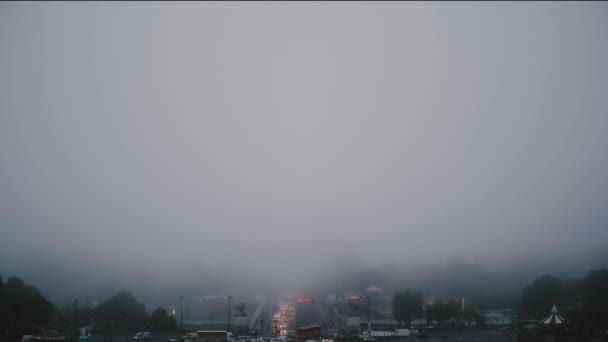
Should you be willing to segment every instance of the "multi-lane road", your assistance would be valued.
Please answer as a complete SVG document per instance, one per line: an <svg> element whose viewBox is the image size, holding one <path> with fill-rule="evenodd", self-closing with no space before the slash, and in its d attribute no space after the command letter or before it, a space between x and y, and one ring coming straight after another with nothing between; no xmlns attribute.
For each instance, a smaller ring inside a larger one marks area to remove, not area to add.
<svg viewBox="0 0 608 342"><path fill-rule="evenodd" d="M278 300L278 310L274 313L272 321L272 335L282 336L293 335L295 331L294 322L294 317L295 309L293 303L285 300Z"/></svg>

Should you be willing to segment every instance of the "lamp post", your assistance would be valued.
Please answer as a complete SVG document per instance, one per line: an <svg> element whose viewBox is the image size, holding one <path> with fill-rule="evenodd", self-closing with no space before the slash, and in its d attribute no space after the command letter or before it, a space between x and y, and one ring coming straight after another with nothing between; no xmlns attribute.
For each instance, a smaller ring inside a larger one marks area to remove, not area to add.
<svg viewBox="0 0 608 342"><path fill-rule="evenodd" d="M77 299L73 302L74 312L74 327L73 331L74 333L74 331L78 332L78 299ZM72 334L73 337L73 333ZM73 338L74 340L74 337Z"/></svg>
<svg viewBox="0 0 608 342"><path fill-rule="evenodd" d="M264 330L264 310L262 309L260 321L260 337L263 338Z"/></svg>
<svg viewBox="0 0 608 342"><path fill-rule="evenodd" d="M182 336L183 332L183 302L184 296L180 296L179 299L180 297L180 336Z"/></svg>
<svg viewBox="0 0 608 342"><path fill-rule="evenodd" d="M228 324L227 331L230 331L231 308L231 302L232 296L228 295L230 296L227 296L228 302Z"/></svg>
<svg viewBox="0 0 608 342"><path fill-rule="evenodd" d="M370 313L371 297L372 296L368 295L366 296L368 304L367 307L367 314L368 330L368 334L371 329L370 317Z"/></svg>

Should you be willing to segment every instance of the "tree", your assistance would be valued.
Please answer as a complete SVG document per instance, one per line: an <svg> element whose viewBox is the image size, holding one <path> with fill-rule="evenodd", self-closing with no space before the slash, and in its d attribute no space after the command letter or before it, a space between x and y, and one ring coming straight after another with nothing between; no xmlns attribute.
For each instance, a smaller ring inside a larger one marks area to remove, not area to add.
<svg viewBox="0 0 608 342"><path fill-rule="evenodd" d="M538 278L524 288L522 292L521 299L520 313L522 317L536 319L541 318L548 313L554 304L560 305L562 303L561 292L561 281L556 277L549 275L545 275Z"/></svg>
<svg viewBox="0 0 608 342"><path fill-rule="evenodd" d="M1 275L0 277L0 329L4 330L4 325L6 321L6 313L5 296L5 292L4 285Z"/></svg>
<svg viewBox="0 0 608 342"><path fill-rule="evenodd" d="M447 303L440 301L436 301L427 307L427 321L431 322L432 321L437 321L439 324L446 321L451 318Z"/></svg>
<svg viewBox="0 0 608 342"><path fill-rule="evenodd" d="M154 310L150 316L150 323L152 328L156 331L171 332L175 331L177 327L177 323L175 318L168 314L168 312L163 306L159 306Z"/></svg>
<svg viewBox="0 0 608 342"><path fill-rule="evenodd" d="M450 318L454 317L455 318L461 318L462 316L461 306L457 300L450 300L445 303L447 312L448 312Z"/></svg>
<svg viewBox="0 0 608 342"><path fill-rule="evenodd" d="M147 315L145 307L142 303L138 302L134 296L127 292L120 292L109 299L99 304L96 309L96 318L97 324L101 327L110 328L119 333L130 333L136 330L145 328L147 324Z"/></svg>
<svg viewBox="0 0 608 342"><path fill-rule="evenodd" d="M424 301L422 294L418 290L412 289L406 289L405 291L396 293L393 299L393 303L392 307L393 315L398 323L405 322L409 326L412 319L416 316L421 314Z"/></svg>
<svg viewBox="0 0 608 342"><path fill-rule="evenodd" d="M483 325L484 321L484 317L480 313L480 312L475 309L472 305L465 305L465 307L462 313L462 317L464 321L471 322L475 322L477 326L479 326Z"/></svg>
<svg viewBox="0 0 608 342"><path fill-rule="evenodd" d="M586 317L595 328L608 328L608 269L601 269L589 272L582 285L583 296L582 301L582 308Z"/></svg>
<svg viewBox="0 0 608 342"><path fill-rule="evenodd" d="M3 313L5 314L7 323L14 327L45 323L50 322L53 317L55 309L53 304L48 301L40 292L36 287L26 284L21 278L13 276L9 278L3 286Z"/></svg>
<svg viewBox="0 0 608 342"><path fill-rule="evenodd" d="M247 316L247 314L245 311L245 305L244 303L240 303L240 304L235 306L235 316Z"/></svg>

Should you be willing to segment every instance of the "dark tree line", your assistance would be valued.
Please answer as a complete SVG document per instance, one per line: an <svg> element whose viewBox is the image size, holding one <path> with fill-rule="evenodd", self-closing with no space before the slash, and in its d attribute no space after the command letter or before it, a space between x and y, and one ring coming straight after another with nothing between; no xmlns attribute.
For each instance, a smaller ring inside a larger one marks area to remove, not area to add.
<svg viewBox="0 0 608 342"><path fill-rule="evenodd" d="M45 298L36 287L26 284L21 278L12 276L4 283L0 276L0 324L3 329L21 329L25 327L50 323L53 318L55 310L54 305Z"/></svg>
<svg viewBox="0 0 608 342"><path fill-rule="evenodd" d="M158 307L149 316L143 303L139 303L133 295L127 292L121 292L95 306L78 306L77 300L71 305L67 305L59 308L45 298L36 287L27 284L19 277L11 277L4 283L0 275L0 330L7 331L11 334L31 333L36 328L47 328L51 327L66 331L75 331L78 327L95 324L98 333L129 334L139 330L166 331L176 331L177 323L164 307Z"/></svg>
<svg viewBox="0 0 608 342"><path fill-rule="evenodd" d="M565 280L549 275L539 277L523 289L519 306L519 313L520 319L541 319L549 314L549 312L554 304L575 329L584 336L590 334L594 331L608 329L608 269L591 270L584 279Z"/></svg>
<svg viewBox="0 0 608 342"><path fill-rule="evenodd" d="M129 292L120 292L107 300L102 302L93 309L92 316L100 333L105 334L129 334L141 330L150 330L154 332L167 332L176 330L177 324L175 318L171 316L163 306L156 308L149 316L146 310L145 305L141 303Z"/></svg>
<svg viewBox="0 0 608 342"><path fill-rule="evenodd" d="M398 324L405 323L408 327L411 323L412 319L422 314L424 300L420 291L413 289L407 289L403 291L396 293L393 299L392 309L394 317Z"/></svg>

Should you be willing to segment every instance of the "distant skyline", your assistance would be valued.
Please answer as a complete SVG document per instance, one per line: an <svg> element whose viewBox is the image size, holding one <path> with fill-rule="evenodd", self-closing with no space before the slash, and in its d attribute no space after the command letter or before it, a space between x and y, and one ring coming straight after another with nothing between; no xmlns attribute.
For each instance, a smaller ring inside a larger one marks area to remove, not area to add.
<svg viewBox="0 0 608 342"><path fill-rule="evenodd" d="M608 133L608 40L608 4L603 2L317 2L261 3L214 2L0 2L0 276L18 274L59 297L76 289L101 288L111 290L144 283L154 288L212 288L250 283L262 289L294 287L331 272L343 263L373 267L422 261L440 263L454 256L498 268L521 256L570 263L565 269L586 272L589 265L577 262L593 251L604 251L608 242Z"/></svg>

